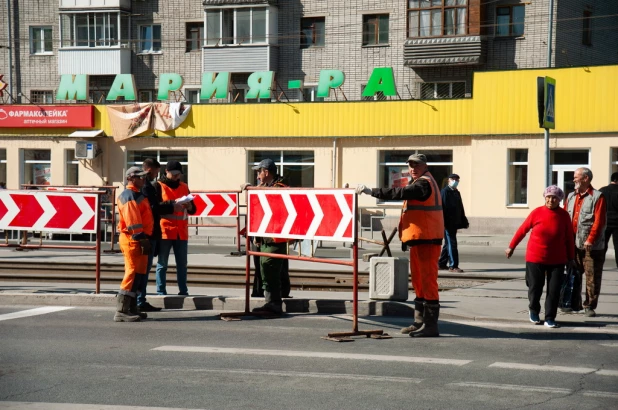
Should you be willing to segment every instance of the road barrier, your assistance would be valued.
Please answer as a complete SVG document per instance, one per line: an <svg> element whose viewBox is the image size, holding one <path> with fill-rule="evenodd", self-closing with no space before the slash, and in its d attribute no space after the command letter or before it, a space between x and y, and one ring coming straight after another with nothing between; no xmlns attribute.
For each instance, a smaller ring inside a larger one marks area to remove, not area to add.
<svg viewBox="0 0 618 410"><path fill-rule="evenodd" d="M193 201L196 208L196 213L190 216L193 218L235 218L235 223L231 224L189 224L189 227L232 227L236 228L236 242L238 254L240 252L240 230L239 191L192 191L191 193L194 197Z"/></svg>

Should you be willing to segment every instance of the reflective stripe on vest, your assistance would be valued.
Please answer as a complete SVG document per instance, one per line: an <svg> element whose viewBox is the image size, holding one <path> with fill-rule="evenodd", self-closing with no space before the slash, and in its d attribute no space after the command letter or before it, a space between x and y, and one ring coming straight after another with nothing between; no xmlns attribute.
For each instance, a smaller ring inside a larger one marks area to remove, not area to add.
<svg viewBox="0 0 618 410"><path fill-rule="evenodd" d="M175 212L172 214L161 215L160 223L162 234L162 239L173 239L188 240L188 218L186 210L181 211L183 212ZM163 183L159 182L161 189L162 198L163 202L169 201L173 201L189 194L188 186L181 181L178 187L174 189Z"/></svg>
<svg viewBox="0 0 618 410"><path fill-rule="evenodd" d="M421 178L428 181L432 190L432 194L425 201L411 200L404 201L399 227L399 235L402 242L410 244L435 243L441 243L444 233L444 224L441 195L436 182L432 175L427 171Z"/></svg>

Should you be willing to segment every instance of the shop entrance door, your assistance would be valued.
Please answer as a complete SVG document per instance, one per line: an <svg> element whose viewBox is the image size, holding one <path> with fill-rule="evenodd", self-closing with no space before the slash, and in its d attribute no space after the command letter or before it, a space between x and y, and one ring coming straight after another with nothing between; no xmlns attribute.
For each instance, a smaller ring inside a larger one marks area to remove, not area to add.
<svg viewBox="0 0 618 410"><path fill-rule="evenodd" d="M574 184L573 180L574 176L574 171L580 166L562 165L552 165L552 184L559 186L563 190L565 194L565 198L572 192L574 191Z"/></svg>

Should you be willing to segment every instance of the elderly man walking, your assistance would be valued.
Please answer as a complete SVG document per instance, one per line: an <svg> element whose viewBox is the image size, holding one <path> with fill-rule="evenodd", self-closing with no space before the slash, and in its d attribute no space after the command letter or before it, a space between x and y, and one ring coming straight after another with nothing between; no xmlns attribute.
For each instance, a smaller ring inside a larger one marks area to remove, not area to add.
<svg viewBox="0 0 618 410"><path fill-rule="evenodd" d="M572 220L572 225L575 237L575 259L578 271L586 276L586 295L583 305L587 318L596 316L595 308L597 308L601 285L603 266L605 259L605 246L604 231L606 224L606 201L601 192L593 188L591 184L593 176L592 171L588 168L577 168L574 173L575 189L564 202L564 209L567 210Z"/></svg>

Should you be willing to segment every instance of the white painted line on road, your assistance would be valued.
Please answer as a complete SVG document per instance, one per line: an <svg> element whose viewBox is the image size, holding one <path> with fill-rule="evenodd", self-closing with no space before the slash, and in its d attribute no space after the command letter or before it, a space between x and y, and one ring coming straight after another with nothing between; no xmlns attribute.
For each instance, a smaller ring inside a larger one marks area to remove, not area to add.
<svg viewBox="0 0 618 410"><path fill-rule="evenodd" d="M602 369L597 371L596 374L607 376L618 376L618 370L606 370Z"/></svg>
<svg viewBox="0 0 618 410"><path fill-rule="evenodd" d="M568 389L547 387L531 386L516 385L504 384L484 383L474 382L459 382L457 383L450 383L447 385L466 387L472 387L493 389L508 390L527 392L551 393L562 394L571 394L572 390Z"/></svg>
<svg viewBox="0 0 618 410"><path fill-rule="evenodd" d="M468 364L472 360L447 359L404 356L380 355L352 354L321 352L299 351L256 349L225 348L215 347L185 346L161 346L150 350L159 351L179 352L202 353L225 354L242 354L256 356L274 356L297 357L316 358L337 359L360 360L378 361L395 362L422 363L461 366Z"/></svg>
<svg viewBox="0 0 618 410"><path fill-rule="evenodd" d="M54 403L36 402L3 402L0 402L2 410L192 410L185 408L157 407L135 406L107 405L95 404ZM199 409L192 409L195 410L201 410Z"/></svg>
<svg viewBox="0 0 618 410"><path fill-rule="evenodd" d="M22 318L46 314L75 308L73 307L59 307L49 306L47 307L43 307L5 314L0 315L0 321Z"/></svg>
<svg viewBox="0 0 618 410"><path fill-rule="evenodd" d="M597 391L587 391L582 393L584 396L597 397L617 398L618 398L618 393L609 392Z"/></svg>
<svg viewBox="0 0 618 410"><path fill-rule="evenodd" d="M587 374L592 373L597 371L599 369L591 368L574 367L554 366L538 365L518 363L514 363L497 362L488 366L493 367L510 369L527 370L542 371L561 372L566 373Z"/></svg>
<svg viewBox="0 0 618 410"><path fill-rule="evenodd" d="M600 346L613 347L618 347L618 343L601 343Z"/></svg>
<svg viewBox="0 0 618 410"><path fill-rule="evenodd" d="M262 376L266 375L271 376L294 377L307 378L334 379L358 380L365 381L391 382L420 384L424 379L399 377L379 376L352 374L322 373L292 372L294 371L270 371L247 369L196 369L195 371L200 373L204 372L215 373L228 373L249 375L253 376L257 375Z"/></svg>
<svg viewBox="0 0 618 410"><path fill-rule="evenodd" d="M593 333L614 334L618 334L618 326L599 326L571 327L564 324L561 328L555 329L548 328L544 326L536 326L528 322L507 323L503 322L495 322L479 320L480 321L464 320L440 319L447 323L459 324L468 326L486 328L501 328L524 329L534 330L538 332L554 333L558 332L579 333Z"/></svg>

